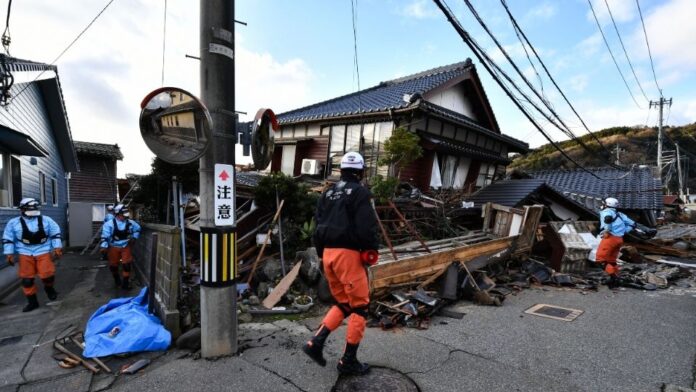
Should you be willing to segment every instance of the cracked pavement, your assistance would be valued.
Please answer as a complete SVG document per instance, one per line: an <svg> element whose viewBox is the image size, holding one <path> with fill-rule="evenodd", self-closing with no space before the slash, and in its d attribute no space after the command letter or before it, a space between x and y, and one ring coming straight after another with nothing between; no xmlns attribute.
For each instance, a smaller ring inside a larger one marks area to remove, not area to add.
<svg viewBox="0 0 696 392"><path fill-rule="evenodd" d="M387 331L367 329L358 358L374 365L393 369L413 379L422 391L482 390L491 391L660 391L666 383L672 388L693 388L696 350L696 293L688 292L626 290L615 292L605 289L584 295L578 290L534 288L509 297L502 307L484 307L462 302L452 306L452 310L467 313L461 320L434 317L428 330L398 329ZM71 324L84 329L84 322L95 309L117 293L101 288L109 274L96 261L77 258L64 262L59 286L62 302L28 315L21 313L21 297L6 299L0 310L0 345L0 391L109 390L121 391L144 390L169 392L196 389L263 391L329 391L338 378L335 366L344 346L345 326L341 327L329 337L325 353L329 364L323 369L301 353L300 348L321 321L317 318L295 322L284 320L267 323L248 323L239 326L239 355L212 360L195 359L195 355L178 350L152 354L153 363L135 376L93 376L82 370L66 371L57 367L50 345L32 346L47 341ZM585 310L574 322L565 322L523 314L524 310L540 302Z"/></svg>

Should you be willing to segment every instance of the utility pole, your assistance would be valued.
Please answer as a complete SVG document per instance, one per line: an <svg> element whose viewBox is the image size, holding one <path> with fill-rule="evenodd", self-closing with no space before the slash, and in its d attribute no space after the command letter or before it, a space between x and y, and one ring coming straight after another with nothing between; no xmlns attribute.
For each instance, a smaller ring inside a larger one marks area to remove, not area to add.
<svg viewBox="0 0 696 392"><path fill-rule="evenodd" d="M206 278L201 281L200 303L201 321L201 353L204 359L233 354L237 352L237 291L235 282L236 270L235 225L215 226L216 213L214 200L220 197L215 181L215 164L229 164L233 167L235 160L236 126L235 107L234 28L234 0L200 0L200 71L201 97L210 112L213 125L211 146L200 159L199 173L201 202L200 211L200 222L202 247L201 266L207 268ZM224 194L234 200L235 194L233 186ZM231 262L226 265L224 257L231 258ZM233 170L232 185L236 175ZM223 268L226 278L222 280ZM230 212L234 217L234 207Z"/></svg>
<svg viewBox="0 0 696 392"><path fill-rule="evenodd" d="M614 150L616 154L615 166L616 165L620 165L620 153L624 150L622 149L621 149L619 144L617 143L615 148Z"/></svg>
<svg viewBox="0 0 696 392"><path fill-rule="evenodd" d="M682 169L681 171L680 153L679 144L675 142L676 148L676 161L677 165L678 181L679 187L678 194L681 200L685 202L684 197L683 188Z"/></svg>
<svg viewBox="0 0 696 392"><path fill-rule="evenodd" d="M664 97L660 97L659 101L650 101L649 108L655 107L659 107L659 114L658 137L657 165L661 178L662 174L662 137L663 115L663 106L667 105L671 106L672 102L672 98L666 100Z"/></svg>

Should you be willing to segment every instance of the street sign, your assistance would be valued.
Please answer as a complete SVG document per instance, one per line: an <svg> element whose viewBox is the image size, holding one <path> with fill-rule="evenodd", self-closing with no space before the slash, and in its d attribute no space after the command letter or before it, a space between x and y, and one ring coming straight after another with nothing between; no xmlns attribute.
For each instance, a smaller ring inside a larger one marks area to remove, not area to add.
<svg viewBox="0 0 696 392"><path fill-rule="evenodd" d="M225 164L215 164L214 177L214 187L213 191L214 201L215 226L230 226L235 225L236 221L235 216L235 169L233 165Z"/></svg>

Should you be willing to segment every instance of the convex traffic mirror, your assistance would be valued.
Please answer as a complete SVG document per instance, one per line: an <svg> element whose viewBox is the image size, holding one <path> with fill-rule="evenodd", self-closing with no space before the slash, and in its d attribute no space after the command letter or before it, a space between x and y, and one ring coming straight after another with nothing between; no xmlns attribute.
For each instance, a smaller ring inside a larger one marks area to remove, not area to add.
<svg viewBox="0 0 696 392"><path fill-rule="evenodd" d="M262 109L257 111L254 121L252 125L251 142L252 147L251 149L254 165L257 170L264 170L270 163L273 155L274 147L274 131L279 130L279 125L274 112L270 109Z"/></svg>
<svg viewBox="0 0 696 392"><path fill-rule="evenodd" d="M185 164L195 161L203 155L210 144L212 131L212 120L206 107L198 98L183 89L172 87L165 87L155 90L147 95L141 104L140 124L141 136L150 150L159 158L169 163L176 164Z"/></svg>

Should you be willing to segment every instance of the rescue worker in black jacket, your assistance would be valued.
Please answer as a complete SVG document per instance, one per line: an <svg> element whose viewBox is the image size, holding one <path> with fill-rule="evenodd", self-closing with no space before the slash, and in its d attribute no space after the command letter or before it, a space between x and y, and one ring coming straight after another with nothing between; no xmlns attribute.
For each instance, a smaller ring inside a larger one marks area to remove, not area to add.
<svg viewBox="0 0 696 392"><path fill-rule="evenodd" d="M323 193L318 202L316 216L317 226L313 238L318 253L322 258L324 274L329 284L332 295L337 303L326 314L319 329L312 339L305 344L303 351L321 366L327 365L322 351L326 340L332 331L339 327L344 318L349 317L344 354L337 364L338 371L342 374L366 374L369 370L369 365L357 361L357 352L359 344L363 337L368 313L369 291L367 272L361 257L361 252L370 251L374 253L378 249L377 222L370 191L360 184L365 168L363 157L355 152L348 152L341 160L341 180Z"/></svg>

